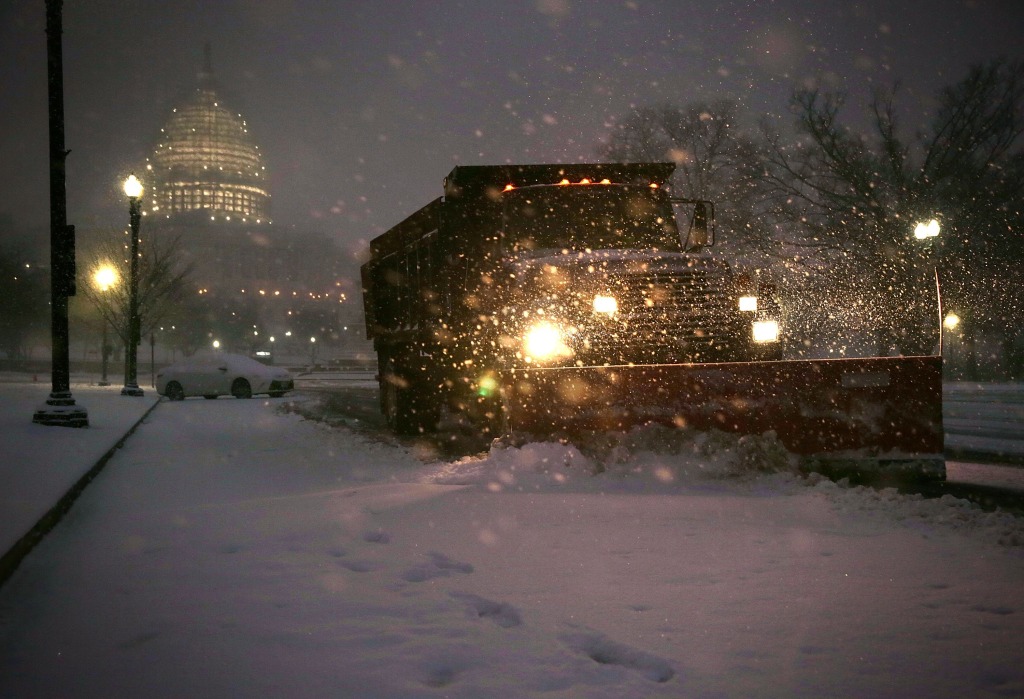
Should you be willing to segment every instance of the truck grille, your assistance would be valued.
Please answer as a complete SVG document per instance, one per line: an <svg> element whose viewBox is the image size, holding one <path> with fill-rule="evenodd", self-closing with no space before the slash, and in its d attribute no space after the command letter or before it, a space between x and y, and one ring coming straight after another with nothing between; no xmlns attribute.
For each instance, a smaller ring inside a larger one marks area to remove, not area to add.
<svg viewBox="0 0 1024 699"><path fill-rule="evenodd" d="M589 353L594 359L615 362L694 361L726 358L739 337L741 322L735 306L730 278L709 274L705 268L624 276L612 280L612 289L619 302L619 315L600 332L595 333L589 341Z"/></svg>

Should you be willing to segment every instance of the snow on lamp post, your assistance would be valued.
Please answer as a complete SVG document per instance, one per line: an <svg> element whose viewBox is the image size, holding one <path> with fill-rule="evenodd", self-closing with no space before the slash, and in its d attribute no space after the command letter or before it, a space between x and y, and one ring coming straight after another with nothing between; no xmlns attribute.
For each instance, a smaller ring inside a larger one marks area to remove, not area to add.
<svg viewBox="0 0 1024 699"><path fill-rule="evenodd" d="M124 181L124 191L129 200L131 240L129 276L129 336L126 350L125 384L120 394L137 397L145 395L137 382L137 358L138 346L141 341L140 322L138 310L138 269L139 247L139 228L141 216L140 198L143 191L141 183L133 173Z"/></svg>
<svg viewBox="0 0 1024 699"><path fill-rule="evenodd" d="M93 281L96 288L103 293L107 292L118 283L118 273L111 265L103 265L94 272ZM101 319L102 328L101 351L101 373L100 386L109 386L108 373L108 362L112 349L109 343L107 330L108 320L104 315Z"/></svg>

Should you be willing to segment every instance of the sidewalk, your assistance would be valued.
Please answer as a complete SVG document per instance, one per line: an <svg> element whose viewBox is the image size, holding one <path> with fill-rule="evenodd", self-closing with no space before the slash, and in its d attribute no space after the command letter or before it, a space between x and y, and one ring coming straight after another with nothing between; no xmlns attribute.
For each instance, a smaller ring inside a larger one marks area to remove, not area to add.
<svg viewBox="0 0 1024 699"><path fill-rule="evenodd" d="M109 455L156 404L159 398L155 390L147 387L145 397L133 398L120 395L121 386L100 387L72 381L71 390L77 404L88 410L89 426L85 428L43 426L32 423L33 413L44 403L50 392L49 380L33 383L30 376L18 382L17 377L5 376L0 383L0 558L0 585L22 557L70 504L80 489L99 469Z"/></svg>

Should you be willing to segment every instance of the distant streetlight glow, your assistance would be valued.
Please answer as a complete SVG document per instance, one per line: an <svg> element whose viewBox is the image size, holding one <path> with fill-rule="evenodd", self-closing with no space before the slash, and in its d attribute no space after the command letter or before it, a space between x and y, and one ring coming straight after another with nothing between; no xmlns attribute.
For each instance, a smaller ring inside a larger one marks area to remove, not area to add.
<svg viewBox="0 0 1024 699"><path fill-rule="evenodd" d="M106 292L118 283L118 273L111 265L103 265L95 271L93 277L94 283L97 289L102 292Z"/></svg>
<svg viewBox="0 0 1024 699"><path fill-rule="evenodd" d="M958 327L961 320L959 316L955 313L949 313L944 319L943 323L946 329L951 331Z"/></svg>
<svg viewBox="0 0 1024 699"><path fill-rule="evenodd" d="M221 345L219 341L220 340L215 340L211 343L214 349L219 349Z"/></svg>
<svg viewBox="0 0 1024 699"><path fill-rule="evenodd" d="M940 231L940 223L934 218L926 223L924 222L918 222L915 227L914 234L915 238L921 240L938 236Z"/></svg>
<svg viewBox="0 0 1024 699"><path fill-rule="evenodd" d="M108 264L103 264L93 273L93 283L100 292L105 293L116 285L119 278L116 269ZM109 345L107 328L108 324L107 318L102 318L101 355L101 376L98 386L109 386L108 373L108 361L113 348Z"/></svg>

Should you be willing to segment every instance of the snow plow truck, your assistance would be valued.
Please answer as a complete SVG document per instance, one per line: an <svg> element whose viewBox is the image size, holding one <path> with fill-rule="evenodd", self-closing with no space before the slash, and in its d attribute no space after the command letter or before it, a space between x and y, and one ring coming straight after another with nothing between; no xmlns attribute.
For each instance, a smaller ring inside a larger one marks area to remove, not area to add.
<svg viewBox="0 0 1024 699"><path fill-rule="evenodd" d="M484 433L553 434L577 429L622 430L648 422L758 434L773 430L790 452L853 475L884 471L944 479L940 356L781 360L779 308L770 287L709 252L715 241L713 202L670 197L667 185L675 166L669 163L474 166L456 166L444 181L444 194L370 242L370 258L361 268L366 331L377 353L381 409L390 428L405 435L434 429L445 410L461 412Z"/></svg>

